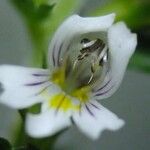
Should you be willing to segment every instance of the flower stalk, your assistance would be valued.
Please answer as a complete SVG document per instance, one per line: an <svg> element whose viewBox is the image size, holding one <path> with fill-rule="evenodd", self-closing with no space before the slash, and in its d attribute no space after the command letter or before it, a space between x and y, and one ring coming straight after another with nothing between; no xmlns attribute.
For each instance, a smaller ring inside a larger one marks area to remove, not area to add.
<svg viewBox="0 0 150 150"><path fill-rule="evenodd" d="M43 2L39 3L37 1L29 0L21 1L23 0L13 0L12 2L13 4L19 11L23 17L23 20L24 18L28 30L32 41L33 47L33 51L32 55L33 57L32 61L30 65L38 67L42 67L44 56L45 58L45 53L48 47L49 35L49 27L48 23L50 19L51 12L54 6L54 4L49 4L48 2L42 3Z"/></svg>
<svg viewBox="0 0 150 150"><path fill-rule="evenodd" d="M20 127L18 131L18 136L17 134L16 139L13 145L14 149L15 150L21 148L19 147L25 148L32 147L33 149L34 150L53 150L54 147L57 140L61 133L65 132L63 131L53 136L45 138L38 138L38 139L30 137L25 133L25 124L23 121L20 125Z"/></svg>

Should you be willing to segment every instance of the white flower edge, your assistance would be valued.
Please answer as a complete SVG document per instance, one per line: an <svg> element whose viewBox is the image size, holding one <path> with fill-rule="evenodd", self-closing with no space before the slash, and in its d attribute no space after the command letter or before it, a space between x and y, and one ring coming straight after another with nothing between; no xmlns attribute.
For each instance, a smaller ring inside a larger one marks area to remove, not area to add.
<svg viewBox="0 0 150 150"><path fill-rule="evenodd" d="M131 57L135 50L137 43L137 35L131 32L127 27L124 22L119 22L117 23L112 25L108 30L108 42L110 62L110 67L107 73L103 82L98 88L94 94L96 95L97 100L99 100L110 97L118 88L123 78L129 61Z"/></svg>
<svg viewBox="0 0 150 150"><path fill-rule="evenodd" d="M55 134L63 129L64 129L70 126L71 125L71 121L69 117L65 113L61 112L57 113L57 116L55 110L49 110L44 112L43 112L39 114L27 114L26 123L25 127L28 134L29 135L32 137L37 138L41 138L54 135Z"/></svg>
<svg viewBox="0 0 150 150"><path fill-rule="evenodd" d="M91 113L89 113L85 106L83 110L82 108L82 113L80 115L76 113L73 117L75 123L80 130L82 132L87 136L92 139L94 140L98 139L101 135L101 134L104 130L108 130L115 131L121 128L125 123L122 119L118 118L117 115L116 115L101 105L96 101L92 101L92 104L98 108L91 107L90 104L86 105L90 108Z"/></svg>
<svg viewBox="0 0 150 150"><path fill-rule="evenodd" d="M2 92L0 94L0 103L2 103L10 107L19 109L26 108L43 101L43 97L40 96L42 95L38 95L38 92L43 88L49 84L50 84L48 80L50 72L46 69L30 68L17 66L9 65L1 65L0 68L0 84L2 88ZM42 75L43 76L38 76L38 75Z"/></svg>
<svg viewBox="0 0 150 150"><path fill-rule="evenodd" d="M116 116L116 115L101 105L97 102L93 100L92 103L86 104L82 109L80 113L79 112L75 112L71 115L66 114L60 110L57 114L54 110L48 110L43 112L39 114L29 114L27 115L26 126L26 130L29 135L36 138L40 138L44 137L51 136L64 129L70 126L72 123L71 121L79 128L81 132L85 134L88 137L94 140L98 139L101 134L104 130L108 130L115 131L119 129L124 125L124 121ZM93 107L89 105L93 104L94 107Z"/></svg>

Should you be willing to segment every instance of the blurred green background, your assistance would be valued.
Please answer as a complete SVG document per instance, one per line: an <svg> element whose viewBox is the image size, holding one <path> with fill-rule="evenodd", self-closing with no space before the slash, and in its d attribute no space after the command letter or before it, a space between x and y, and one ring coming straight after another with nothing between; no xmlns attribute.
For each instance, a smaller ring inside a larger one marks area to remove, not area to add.
<svg viewBox="0 0 150 150"><path fill-rule="evenodd" d="M101 103L126 121L125 127L116 132L105 131L97 141L92 141L88 139L77 130L76 127L72 127L59 138L54 149L59 150L100 150L98 149L107 150L116 150L120 149L125 150L146 150L150 149L150 119L149 115L150 111L150 75L149 77L150 69L150 4L149 0L91 0L17 0L0 0L0 64L12 64L28 66L41 66L43 61L45 58L48 44L52 36L56 29L66 17L72 14L77 13L82 16L97 16L115 12L117 16L116 21L122 20L126 22L133 32L138 33L138 44L137 49L130 62L127 73L119 90L110 98L106 100L102 100ZM20 118L15 110L9 109L5 106L0 105L0 136L6 137L11 141L13 141L12 136L14 132L16 123ZM33 54L38 54L35 58Z"/></svg>

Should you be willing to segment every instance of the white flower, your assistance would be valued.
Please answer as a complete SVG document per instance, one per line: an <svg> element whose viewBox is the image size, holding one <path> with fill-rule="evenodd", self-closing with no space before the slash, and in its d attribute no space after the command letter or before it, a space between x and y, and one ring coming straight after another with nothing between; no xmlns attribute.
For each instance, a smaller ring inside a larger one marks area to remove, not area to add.
<svg viewBox="0 0 150 150"><path fill-rule="evenodd" d="M99 103L97 101L111 96L117 89L120 84L129 60L135 49L137 42L136 34L132 34L123 22L113 24L115 16L113 13L102 17L93 17L83 18L77 15L74 15L70 17L59 27L52 40L50 45L48 58L49 64L49 69L37 69L6 65L0 66L0 81L3 87L3 91L0 97L0 102L14 108L20 109L29 107L37 103L41 103L41 112L38 114L34 114L28 113L26 119L26 130L29 135L33 137L44 137L52 135L61 130L69 126L73 123L84 133L91 138L94 139L98 138L103 130L107 129L115 131L124 125L124 121L120 119L114 114L105 108Z"/></svg>

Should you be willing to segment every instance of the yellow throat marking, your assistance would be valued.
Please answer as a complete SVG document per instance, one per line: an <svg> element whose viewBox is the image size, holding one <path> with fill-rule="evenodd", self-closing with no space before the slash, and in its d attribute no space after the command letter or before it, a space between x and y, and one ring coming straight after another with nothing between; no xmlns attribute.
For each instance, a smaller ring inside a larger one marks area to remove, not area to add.
<svg viewBox="0 0 150 150"><path fill-rule="evenodd" d="M79 105L73 104L72 100L68 96L63 93L58 93L60 94L55 95L51 98L49 102L49 106L56 109L57 111L57 109L61 110L65 112L69 110L79 110L80 106L79 108Z"/></svg>

